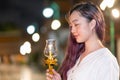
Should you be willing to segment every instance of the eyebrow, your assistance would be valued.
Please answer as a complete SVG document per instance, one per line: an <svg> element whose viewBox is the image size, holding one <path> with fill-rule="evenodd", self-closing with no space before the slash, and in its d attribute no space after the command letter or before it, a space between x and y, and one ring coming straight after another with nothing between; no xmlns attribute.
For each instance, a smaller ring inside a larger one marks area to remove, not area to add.
<svg viewBox="0 0 120 80"><path fill-rule="evenodd" d="M79 20L78 19L75 19L71 22L75 22Z"/></svg>
<svg viewBox="0 0 120 80"><path fill-rule="evenodd" d="M77 19L75 19L71 22L73 23L79 20ZM69 20L69 23L68 21L70 27L71 23Z"/></svg>
<svg viewBox="0 0 120 80"><path fill-rule="evenodd" d="M75 19L73 21L70 22L70 21L67 23L72 24L70 23L72 22L73 23L79 20Z"/></svg>

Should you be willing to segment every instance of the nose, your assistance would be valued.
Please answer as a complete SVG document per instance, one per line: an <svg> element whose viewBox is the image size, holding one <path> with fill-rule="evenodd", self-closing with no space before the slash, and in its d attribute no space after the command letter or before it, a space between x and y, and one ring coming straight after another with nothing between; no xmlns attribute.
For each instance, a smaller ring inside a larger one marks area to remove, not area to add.
<svg viewBox="0 0 120 80"><path fill-rule="evenodd" d="M76 31L75 27L72 27L71 29L71 33L74 34Z"/></svg>

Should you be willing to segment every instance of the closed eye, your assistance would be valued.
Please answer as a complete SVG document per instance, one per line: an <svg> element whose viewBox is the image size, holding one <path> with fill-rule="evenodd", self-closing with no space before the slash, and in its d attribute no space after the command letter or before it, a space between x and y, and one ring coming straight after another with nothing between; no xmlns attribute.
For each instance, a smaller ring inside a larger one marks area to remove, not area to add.
<svg viewBox="0 0 120 80"><path fill-rule="evenodd" d="M75 27L79 26L79 24L75 24Z"/></svg>

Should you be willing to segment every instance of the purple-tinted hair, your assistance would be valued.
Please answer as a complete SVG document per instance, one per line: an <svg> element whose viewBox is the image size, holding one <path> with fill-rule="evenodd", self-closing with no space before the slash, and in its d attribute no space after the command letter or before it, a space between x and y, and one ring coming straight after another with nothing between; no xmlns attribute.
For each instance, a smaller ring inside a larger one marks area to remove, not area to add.
<svg viewBox="0 0 120 80"><path fill-rule="evenodd" d="M79 3L74 6L73 7L69 12L68 16L69 14L69 16L75 11L81 12L80 13L81 15L90 21L93 19L96 20L96 24L95 29L97 35L100 40L102 41L104 40L105 30L105 23L103 15L101 11L98 6L97 6L91 2L81 2L83 3ZM75 39L72 35L71 32L68 40L68 45L66 53L65 58L62 65L61 66L59 70L60 75L61 73L62 80L67 80L67 71L75 65L76 61L83 52L84 52L85 48L85 44L83 43L77 43Z"/></svg>

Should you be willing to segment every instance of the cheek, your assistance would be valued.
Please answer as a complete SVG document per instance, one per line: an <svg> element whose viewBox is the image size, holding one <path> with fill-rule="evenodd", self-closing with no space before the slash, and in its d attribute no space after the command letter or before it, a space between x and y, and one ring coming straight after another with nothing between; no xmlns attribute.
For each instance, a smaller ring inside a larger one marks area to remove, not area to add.
<svg viewBox="0 0 120 80"><path fill-rule="evenodd" d="M88 29L80 29L82 30L78 30L79 38L78 36L77 42L83 42L87 41L91 34L91 31Z"/></svg>
<svg viewBox="0 0 120 80"><path fill-rule="evenodd" d="M86 31L82 31L79 33L79 37L84 39L89 37L91 33L89 32L91 31L84 30Z"/></svg>
<svg viewBox="0 0 120 80"><path fill-rule="evenodd" d="M84 28L81 28L77 30L80 36L81 34L81 36L84 35L82 36L86 36L90 34L91 34L91 30L87 27L82 27Z"/></svg>

